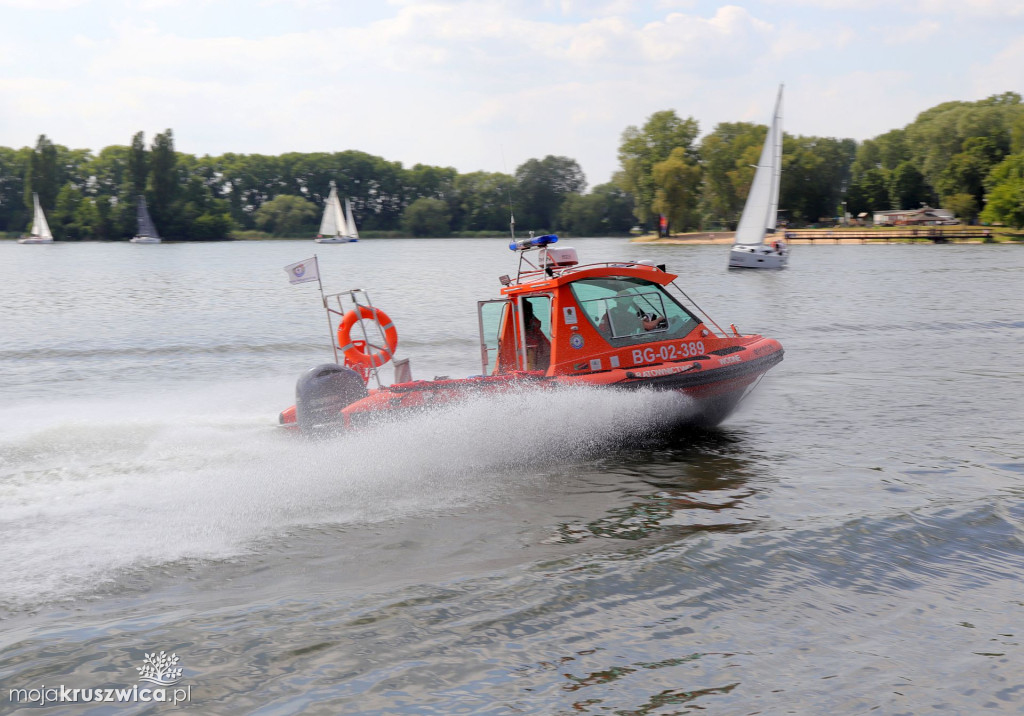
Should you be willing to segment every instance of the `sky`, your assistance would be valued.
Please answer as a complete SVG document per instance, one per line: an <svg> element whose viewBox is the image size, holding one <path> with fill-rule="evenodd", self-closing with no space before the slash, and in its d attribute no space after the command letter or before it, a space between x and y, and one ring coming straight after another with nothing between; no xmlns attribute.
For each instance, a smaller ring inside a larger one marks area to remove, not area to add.
<svg viewBox="0 0 1024 716"><path fill-rule="evenodd" d="M472 171L512 172L527 159L558 154L578 161L591 187L608 181L618 168L617 150L623 130L666 108L698 121L702 136L721 122L767 122L779 83L785 85L784 124L787 134L865 139L908 125L921 112L945 101L974 101L1009 91L1024 93L1024 0L595 0L0 0L0 147L33 146L41 133L60 145L94 150L128 142L142 130L148 144L156 133L172 128L177 151L203 155L361 150L410 167L418 163Z"/></svg>

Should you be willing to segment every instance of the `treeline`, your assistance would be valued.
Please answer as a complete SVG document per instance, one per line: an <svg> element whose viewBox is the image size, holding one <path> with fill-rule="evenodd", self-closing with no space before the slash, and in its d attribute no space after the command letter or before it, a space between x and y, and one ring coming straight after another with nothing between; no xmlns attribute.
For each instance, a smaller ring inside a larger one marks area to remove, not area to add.
<svg viewBox="0 0 1024 716"><path fill-rule="evenodd" d="M174 151L172 130L167 129L146 148L142 132L136 134L129 146L109 146L94 156L89 150L71 150L42 135L34 148L0 149L0 232L22 232L31 220L32 192L38 193L55 238L66 240L100 239L125 240L135 234L136 197L144 194L154 222L165 239L221 240L240 230L254 230L277 236L314 235L333 180L341 196L350 198L357 225L362 232L391 232L419 236L441 236L474 232L505 233L509 228L511 204L520 230L546 230L561 227L578 235L627 234L633 223L631 198L614 184L600 185L585 195L586 179L576 160L556 156L527 160L513 174L478 172L458 174L454 168L417 165L407 169L402 164L357 151L326 153L290 153L278 156L230 154L198 157Z"/></svg>
<svg viewBox="0 0 1024 716"><path fill-rule="evenodd" d="M858 144L855 140L785 135L783 145L783 167L779 205L783 217L796 227L831 220L846 211L853 215L893 209L917 209L923 204L946 208L966 222L1003 223L1024 229L1024 109L1020 94L1009 92L976 102L947 102L920 114L912 124ZM723 123L698 142L699 126L693 118L681 119L672 110L653 114L642 128L630 127L624 131L618 154L622 168L615 181L635 198L637 219L648 224L657 215L668 216L672 228L679 231L719 227L734 228L742 208L768 127L746 123Z"/></svg>
<svg viewBox="0 0 1024 716"><path fill-rule="evenodd" d="M855 214L885 206L895 209L917 208L922 203L949 209L964 221L997 222L1024 229L1024 106L1018 93L1008 92L975 102L947 102L921 113L914 122L902 129L893 130L861 144L851 169L852 179L846 198L848 209Z"/></svg>
<svg viewBox="0 0 1024 716"><path fill-rule="evenodd" d="M38 192L56 239L126 239L135 233L135 199L144 194L158 228L166 238L220 240L244 229L280 236L314 235L331 180L351 203L360 232L393 232L416 237L506 233L512 205L518 230L555 231L577 235L622 235L636 224L653 229L663 215L673 231L732 229L738 220L768 128L754 123L721 123L701 139L698 122L669 110L653 113L641 127L626 127L619 146L620 169L610 182L587 190L586 178L575 159L557 156L529 159L511 174L482 172L460 174L453 168L402 164L354 150L330 153L289 153L278 156L230 154L198 157L174 151L172 130L157 135L148 148L140 131L127 146L109 146L98 153L59 146L42 135L34 148L0 149L0 231L22 232L31 220L31 194ZM948 102L923 112L910 125L858 144L855 140L785 135L780 208L791 225L807 225L838 216L844 208L852 214L932 205L950 209L963 220L1024 226L1024 107L1019 94L1009 92L976 102Z"/></svg>

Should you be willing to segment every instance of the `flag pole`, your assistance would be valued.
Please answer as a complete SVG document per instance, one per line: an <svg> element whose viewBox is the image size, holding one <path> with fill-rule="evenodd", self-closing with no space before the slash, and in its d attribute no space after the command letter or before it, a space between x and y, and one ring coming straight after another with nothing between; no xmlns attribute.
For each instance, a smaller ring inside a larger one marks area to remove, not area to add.
<svg viewBox="0 0 1024 716"><path fill-rule="evenodd" d="M338 359L337 346L333 333L333 325L330 317L331 311L325 297L320 276L318 261L318 257L314 253L314 262L316 266L317 279L322 301L322 304L325 309L328 326L328 333L333 349L335 364L339 363Z"/></svg>

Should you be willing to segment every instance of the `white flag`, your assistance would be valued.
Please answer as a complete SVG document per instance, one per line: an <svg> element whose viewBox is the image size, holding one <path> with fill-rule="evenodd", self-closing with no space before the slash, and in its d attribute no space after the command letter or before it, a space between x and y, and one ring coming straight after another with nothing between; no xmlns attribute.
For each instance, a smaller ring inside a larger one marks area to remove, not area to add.
<svg viewBox="0 0 1024 716"><path fill-rule="evenodd" d="M316 257L315 257L287 266L283 269L288 273L290 283L295 284L305 282L318 280L318 265Z"/></svg>

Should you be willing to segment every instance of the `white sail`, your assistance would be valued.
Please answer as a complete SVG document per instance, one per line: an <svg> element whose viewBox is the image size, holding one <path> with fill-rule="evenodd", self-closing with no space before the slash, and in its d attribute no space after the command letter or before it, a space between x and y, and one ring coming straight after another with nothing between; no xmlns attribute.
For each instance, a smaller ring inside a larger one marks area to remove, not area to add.
<svg viewBox="0 0 1024 716"><path fill-rule="evenodd" d="M347 236L353 240L358 240L358 230L353 216L350 201L346 196L345 204L347 229Z"/></svg>
<svg viewBox="0 0 1024 716"><path fill-rule="evenodd" d="M39 198L37 193L33 192L33 221L27 237L19 239L19 243L49 243L53 242L53 236L40 203Z"/></svg>
<svg viewBox="0 0 1024 716"><path fill-rule="evenodd" d="M334 182L331 182L331 187L329 195L325 205L324 212L319 231L320 236L324 238L339 237L345 236L347 233L346 221L343 213Z"/></svg>
<svg viewBox="0 0 1024 716"><path fill-rule="evenodd" d="M783 88L780 86L772 120L762 150L753 181L735 235L735 245L755 246L763 244L766 234L773 234L776 228L781 172L782 142L782 96Z"/></svg>
<svg viewBox="0 0 1024 716"><path fill-rule="evenodd" d="M44 213L41 207L37 193L33 193L34 211L33 227L30 233L33 236L37 236L44 239L51 239L52 241L53 236Z"/></svg>

